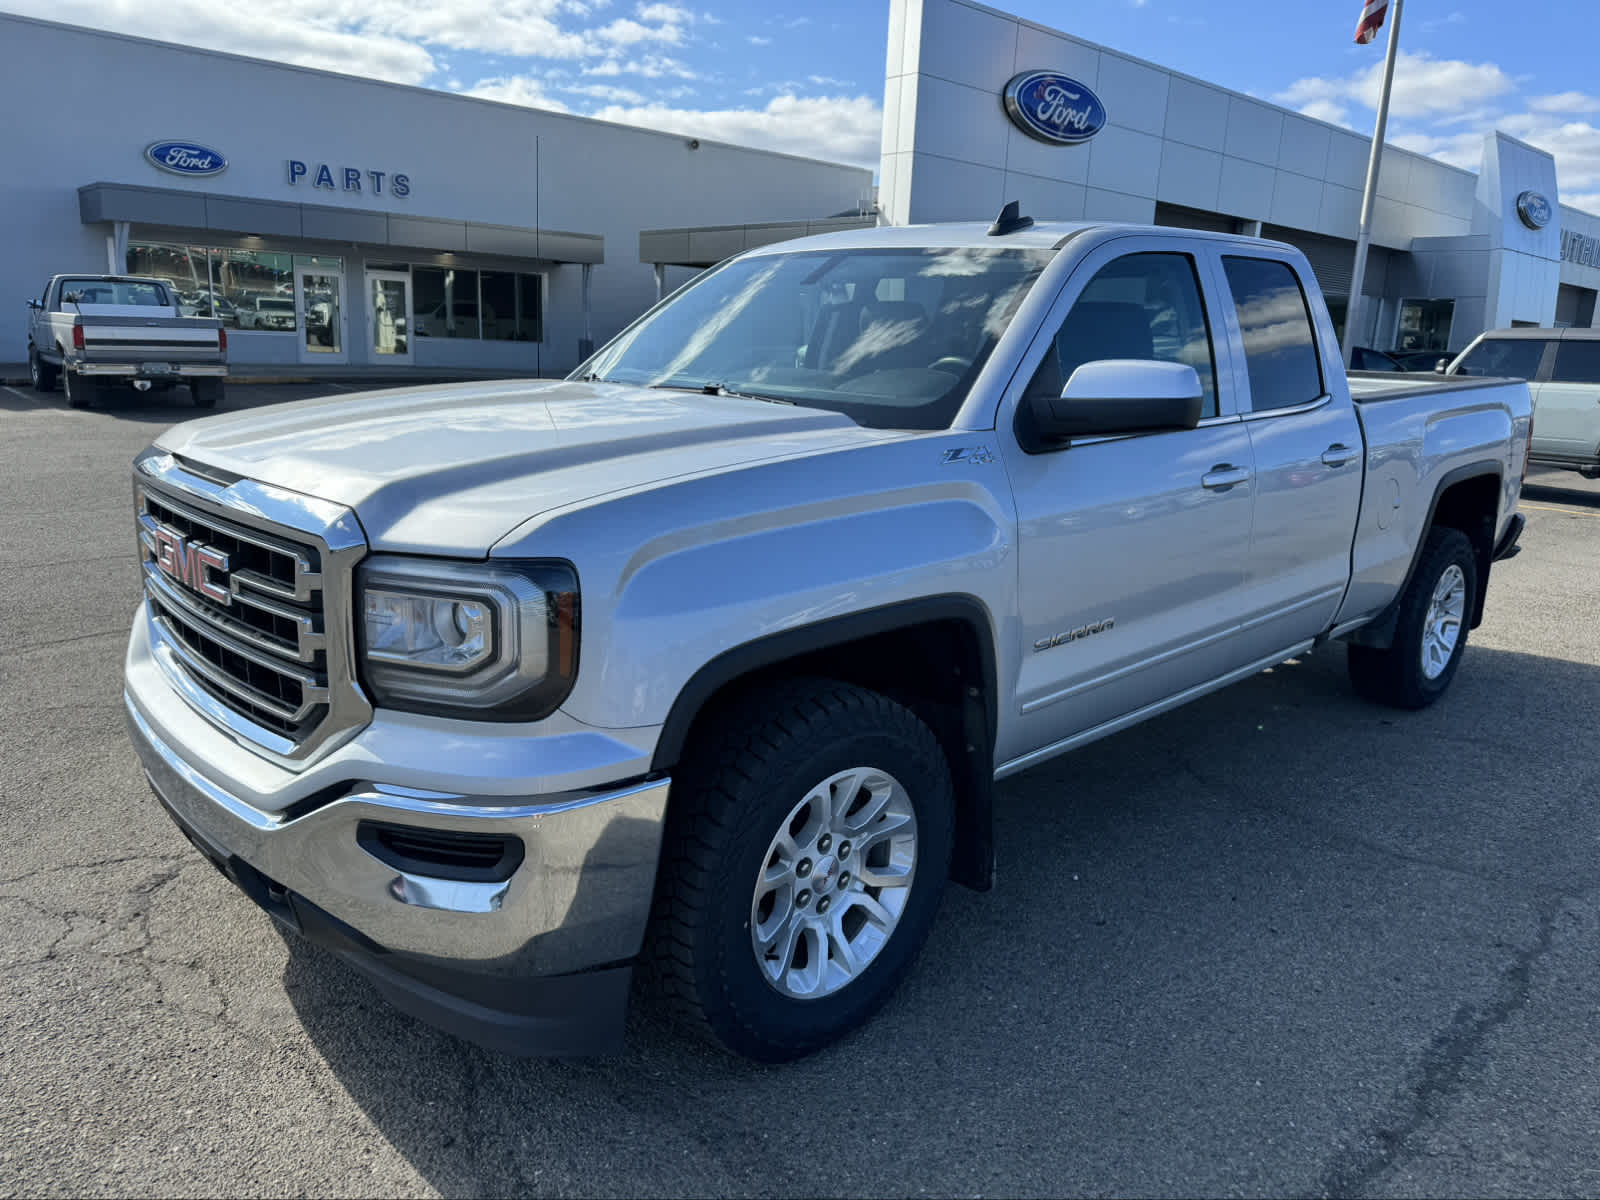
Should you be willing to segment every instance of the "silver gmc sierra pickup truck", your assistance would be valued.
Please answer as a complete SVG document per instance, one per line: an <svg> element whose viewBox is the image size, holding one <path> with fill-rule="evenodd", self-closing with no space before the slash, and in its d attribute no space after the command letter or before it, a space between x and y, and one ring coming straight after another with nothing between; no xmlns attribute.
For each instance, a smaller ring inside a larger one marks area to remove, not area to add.
<svg viewBox="0 0 1600 1200"><path fill-rule="evenodd" d="M689 1026L754 1059L785 1060L821 1047L867 1019L907 972L933 922L946 881L989 887L994 782L1335 639L1345 641L1354 688L1378 702L1419 709L1447 690L1481 615L1492 563L1515 551L1531 421L1527 384L1493 379L1345 375L1330 318L1303 254L1270 241L1159 227L1032 224L1009 210L994 224L877 228L772 245L726 261L648 312L564 381L489 382L349 395L203 419L168 430L133 467L143 587L125 662L130 733L156 794L193 844L274 918L345 956L400 1008L494 1048L540 1054L599 1052L619 1044L633 978Z"/></svg>

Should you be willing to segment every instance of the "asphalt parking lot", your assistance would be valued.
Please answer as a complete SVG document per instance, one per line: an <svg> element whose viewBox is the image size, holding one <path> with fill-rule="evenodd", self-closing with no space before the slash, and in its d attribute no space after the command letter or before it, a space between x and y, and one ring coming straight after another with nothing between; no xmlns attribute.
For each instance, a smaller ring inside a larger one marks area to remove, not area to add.
<svg viewBox="0 0 1600 1200"><path fill-rule="evenodd" d="M0 387L0 635L0 921L0 1194L620 1195L1592 1195L1600 1193L1600 761L1600 485L1550 471L1530 476L1523 553L1495 569L1487 614L1447 699L1421 715L1373 709L1353 697L1334 647L1006 782L998 797L999 886L986 896L953 889L913 977L872 1025L840 1046L788 1068L756 1068L714 1053L638 1013L623 1057L556 1063L498 1058L397 1015L335 958L291 941L194 853L150 797L122 731L119 664L136 593L127 463L163 427L190 414L180 405L76 413L60 397ZM273 402L316 388L234 387L224 407Z"/></svg>

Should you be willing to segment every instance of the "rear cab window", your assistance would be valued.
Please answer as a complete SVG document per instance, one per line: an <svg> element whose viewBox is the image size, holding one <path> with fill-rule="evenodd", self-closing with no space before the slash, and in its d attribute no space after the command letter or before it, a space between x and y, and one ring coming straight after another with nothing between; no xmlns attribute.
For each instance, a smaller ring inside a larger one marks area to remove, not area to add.
<svg viewBox="0 0 1600 1200"><path fill-rule="evenodd" d="M1553 383L1600 384L1600 340L1564 340L1558 343L1551 378Z"/></svg>
<svg viewBox="0 0 1600 1200"><path fill-rule="evenodd" d="M1315 402L1326 395L1309 307L1300 280L1289 265L1279 260L1224 255L1222 261L1241 330L1249 387L1250 411L1258 412L1297 407Z"/></svg>
<svg viewBox="0 0 1600 1200"><path fill-rule="evenodd" d="M1455 370L1455 374L1479 377L1498 377L1515 378L1532 381L1536 376L1550 339L1536 338L1488 338L1483 339L1465 355Z"/></svg>

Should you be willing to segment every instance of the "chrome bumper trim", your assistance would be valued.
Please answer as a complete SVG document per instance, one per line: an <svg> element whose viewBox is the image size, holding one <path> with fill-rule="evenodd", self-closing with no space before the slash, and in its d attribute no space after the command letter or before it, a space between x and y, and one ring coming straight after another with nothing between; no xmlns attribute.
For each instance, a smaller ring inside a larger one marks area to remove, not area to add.
<svg viewBox="0 0 1600 1200"><path fill-rule="evenodd" d="M129 732L152 786L186 829L223 858L236 856L281 886L303 897L386 949L477 972L519 976L564 974L629 960L638 953L648 921L670 781L662 779L597 793L576 793L500 804L489 798L353 783L352 792L295 819L257 810L196 770L162 739L125 691ZM357 842L357 824L366 819L425 829L519 836L527 850L521 867L504 883L470 883L403 872L368 853Z"/></svg>
<svg viewBox="0 0 1600 1200"><path fill-rule="evenodd" d="M84 362L74 367L75 373L84 376L95 376L157 379L177 377L187 378L200 377L227 377L228 367L222 364L171 364L171 370L146 374L144 364L128 363L106 363Z"/></svg>

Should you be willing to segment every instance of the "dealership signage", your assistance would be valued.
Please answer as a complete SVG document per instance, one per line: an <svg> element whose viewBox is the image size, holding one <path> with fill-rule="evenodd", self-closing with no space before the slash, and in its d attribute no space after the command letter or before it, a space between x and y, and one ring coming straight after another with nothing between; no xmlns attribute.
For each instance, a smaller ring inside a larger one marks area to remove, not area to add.
<svg viewBox="0 0 1600 1200"><path fill-rule="evenodd" d="M1048 71L1028 71L1014 76L1006 85L1002 93L1004 106L1013 123L1030 137L1052 144L1068 145L1086 142L1103 128L1107 120L1106 107L1088 87L1064 75Z"/></svg>
<svg viewBox="0 0 1600 1200"><path fill-rule="evenodd" d="M408 174L342 166L332 167L325 163L311 165L304 161L290 159L287 163L287 176L289 185L297 186L303 181L308 181L311 187L350 193L370 192L375 195L389 194L397 198L407 197L412 189Z"/></svg>
<svg viewBox="0 0 1600 1200"><path fill-rule="evenodd" d="M216 175L227 167L229 161L219 152L194 142L169 140L155 142L146 147L144 153L148 161L158 168L172 173L191 177Z"/></svg>
<svg viewBox="0 0 1600 1200"><path fill-rule="evenodd" d="M1516 199L1516 210L1519 217L1529 229L1538 230L1545 228L1553 217L1552 205L1547 197L1537 191L1527 190L1520 193Z"/></svg>
<svg viewBox="0 0 1600 1200"><path fill-rule="evenodd" d="M1585 236L1571 230L1562 230L1561 259L1580 265L1595 267L1600 267L1600 240L1592 236Z"/></svg>

